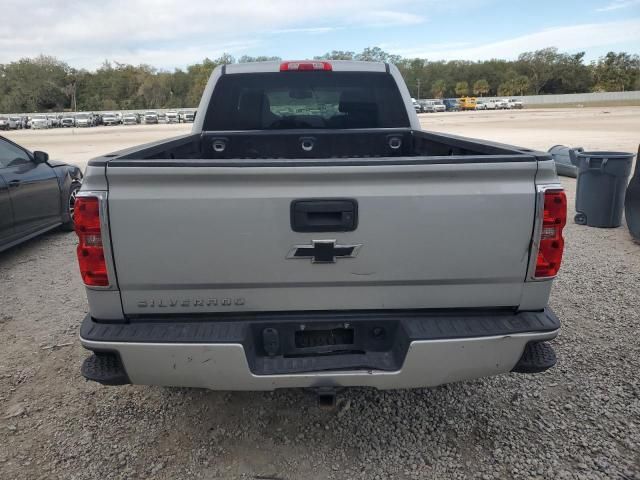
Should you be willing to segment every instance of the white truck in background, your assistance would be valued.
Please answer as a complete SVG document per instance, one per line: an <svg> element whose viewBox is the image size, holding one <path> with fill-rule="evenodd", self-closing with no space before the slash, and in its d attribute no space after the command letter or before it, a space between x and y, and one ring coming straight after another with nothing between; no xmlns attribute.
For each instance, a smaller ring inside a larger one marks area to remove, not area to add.
<svg viewBox="0 0 640 480"><path fill-rule="evenodd" d="M438 113L445 112L446 112L446 107L442 100L438 99L434 100L432 100L433 104L434 112Z"/></svg>
<svg viewBox="0 0 640 480"><path fill-rule="evenodd" d="M168 111L166 114L166 122L169 123L179 123L179 115L177 111Z"/></svg>
<svg viewBox="0 0 640 480"><path fill-rule="evenodd" d="M140 117L138 113L132 112L128 112L123 115L122 120L122 124L125 125L135 125L140 123Z"/></svg>
<svg viewBox="0 0 640 480"><path fill-rule="evenodd" d="M508 99L508 108L511 109L522 109L523 107L524 106L522 101L514 98L510 99Z"/></svg>
<svg viewBox="0 0 640 480"><path fill-rule="evenodd" d="M443 100L423 100L422 103L423 111L429 113L446 112L446 107L442 101Z"/></svg>
<svg viewBox="0 0 640 480"><path fill-rule="evenodd" d="M95 117L90 113L79 113L75 115L75 127L91 127L95 126Z"/></svg>
<svg viewBox="0 0 640 480"><path fill-rule="evenodd" d="M143 117L144 119L144 123L147 124L158 124L159 122L159 115L157 112L153 111L148 111L146 112L145 112Z"/></svg>
<svg viewBox="0 0 640 480"><path fill-rule="evenodd" d="M194 122L195 118L196 112L192 111L180 111L178 115L178 121L182 123L189 123Z"/></svg>
<svg viewBox="0 0 640 480"><path fill-rule="evenodd" d="M31 119L31 128L34 129L41 129L52 128L51 120L45 115L34 115Z"/></svg>
<svg viewBox="0 0 640 480"><path fill-rule="evenodd" d="M566 200L549 153L422 130L411 97L396 67L382 63L341 61L239 63L216 68L207 84L191 134L91 159L75 206L79 264L91 309L80 328L80 343L92 352L81 367L84 377L107 385L134 384L167 385L228 390L269 390L294 387L313 388L328 396L338 387L367 386L382 389L424 387L510 372L542 372L556 363L551 341L561 325L547 303L562 258Z"/></svg>
<svg viewBox="0 0 640 480"><path fill-rule="evenodd" d="M110 112L109 112L102 115L102 119L103 125L108 126L112 126L117 125L121 123L121 118L116 115L116 113Z"/></svg>

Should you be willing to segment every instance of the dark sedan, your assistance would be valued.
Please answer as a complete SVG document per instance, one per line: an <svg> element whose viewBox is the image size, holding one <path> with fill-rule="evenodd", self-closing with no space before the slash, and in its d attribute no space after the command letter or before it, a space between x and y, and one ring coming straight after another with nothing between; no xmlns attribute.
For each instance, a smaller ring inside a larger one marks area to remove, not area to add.
<svg viewBox="0 0 640 480"><path fill-rule="evenodd" d="M0 135L0 251L4 250L40 234L59 226L72 231L75 197L82 183L82 173L78 167L50 160L47 153L39 151L30 152Z"/></svg>

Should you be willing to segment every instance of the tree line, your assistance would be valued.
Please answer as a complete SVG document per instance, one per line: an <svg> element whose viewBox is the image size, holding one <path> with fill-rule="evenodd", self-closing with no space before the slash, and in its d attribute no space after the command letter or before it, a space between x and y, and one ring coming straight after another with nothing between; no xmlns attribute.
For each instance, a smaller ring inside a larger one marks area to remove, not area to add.
<svg viewBox="0 0 640 480"><path fill-rule="evenodd" d="M250 62L281 59L277 57L257 57L243 56L237 59L225 53L217 59L205 59L201 62L171 72L143 64L138 66L106 61L94 71L74 68L54 57L43 55L0 65L0 112L91 111L191 107L197 106L212 70L218 65L239 62ZM398 66L413 96L419 98L439 98L469 95L484 96L502 96L640 90L640 56L624 52L610 52L595 61L585 63L584 52L573 54L563 53L552 47L520 54L516 60L502 60L466 61L462 60L438 61L416 58L405 58L388 53L377 47L369 47L358 53L347 51L333 51L314 58L391 62Z"/></svg>

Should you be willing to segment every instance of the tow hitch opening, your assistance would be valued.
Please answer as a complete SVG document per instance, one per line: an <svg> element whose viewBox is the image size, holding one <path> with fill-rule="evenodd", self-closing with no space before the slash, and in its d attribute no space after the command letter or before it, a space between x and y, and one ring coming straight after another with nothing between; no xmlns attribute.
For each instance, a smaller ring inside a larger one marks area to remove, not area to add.
<svg viewBox="0 0 640 480"><path fill-rule="evenodd" d="M336 407L337 389L333 387L318 387L320 388L313 389L317 397L318 407L325 409L333 409Z"/></svg>

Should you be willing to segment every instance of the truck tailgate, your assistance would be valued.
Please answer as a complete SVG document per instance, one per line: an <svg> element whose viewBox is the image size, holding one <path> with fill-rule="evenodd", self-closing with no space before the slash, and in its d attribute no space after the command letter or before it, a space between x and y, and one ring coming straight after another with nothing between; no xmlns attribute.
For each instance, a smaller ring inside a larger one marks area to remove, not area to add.
<svg viewBox="0 0 640 480"><path fill-rule="evenodd" d="M270 311L518 306L527 268L534 219L536 162L534 156L521 161L439 162L420 164L285 166L234 166L226 164L175 162L111 162L107 165L109 222L117 278L125 315L145 315L251 311ZM357 203L357 227L351 232L295 232L291 226L291 205L294 200L347 200ZM329 257L336 253L335 262L313 262L304 252L320 256L312 241L328 241Z"/></svg>

